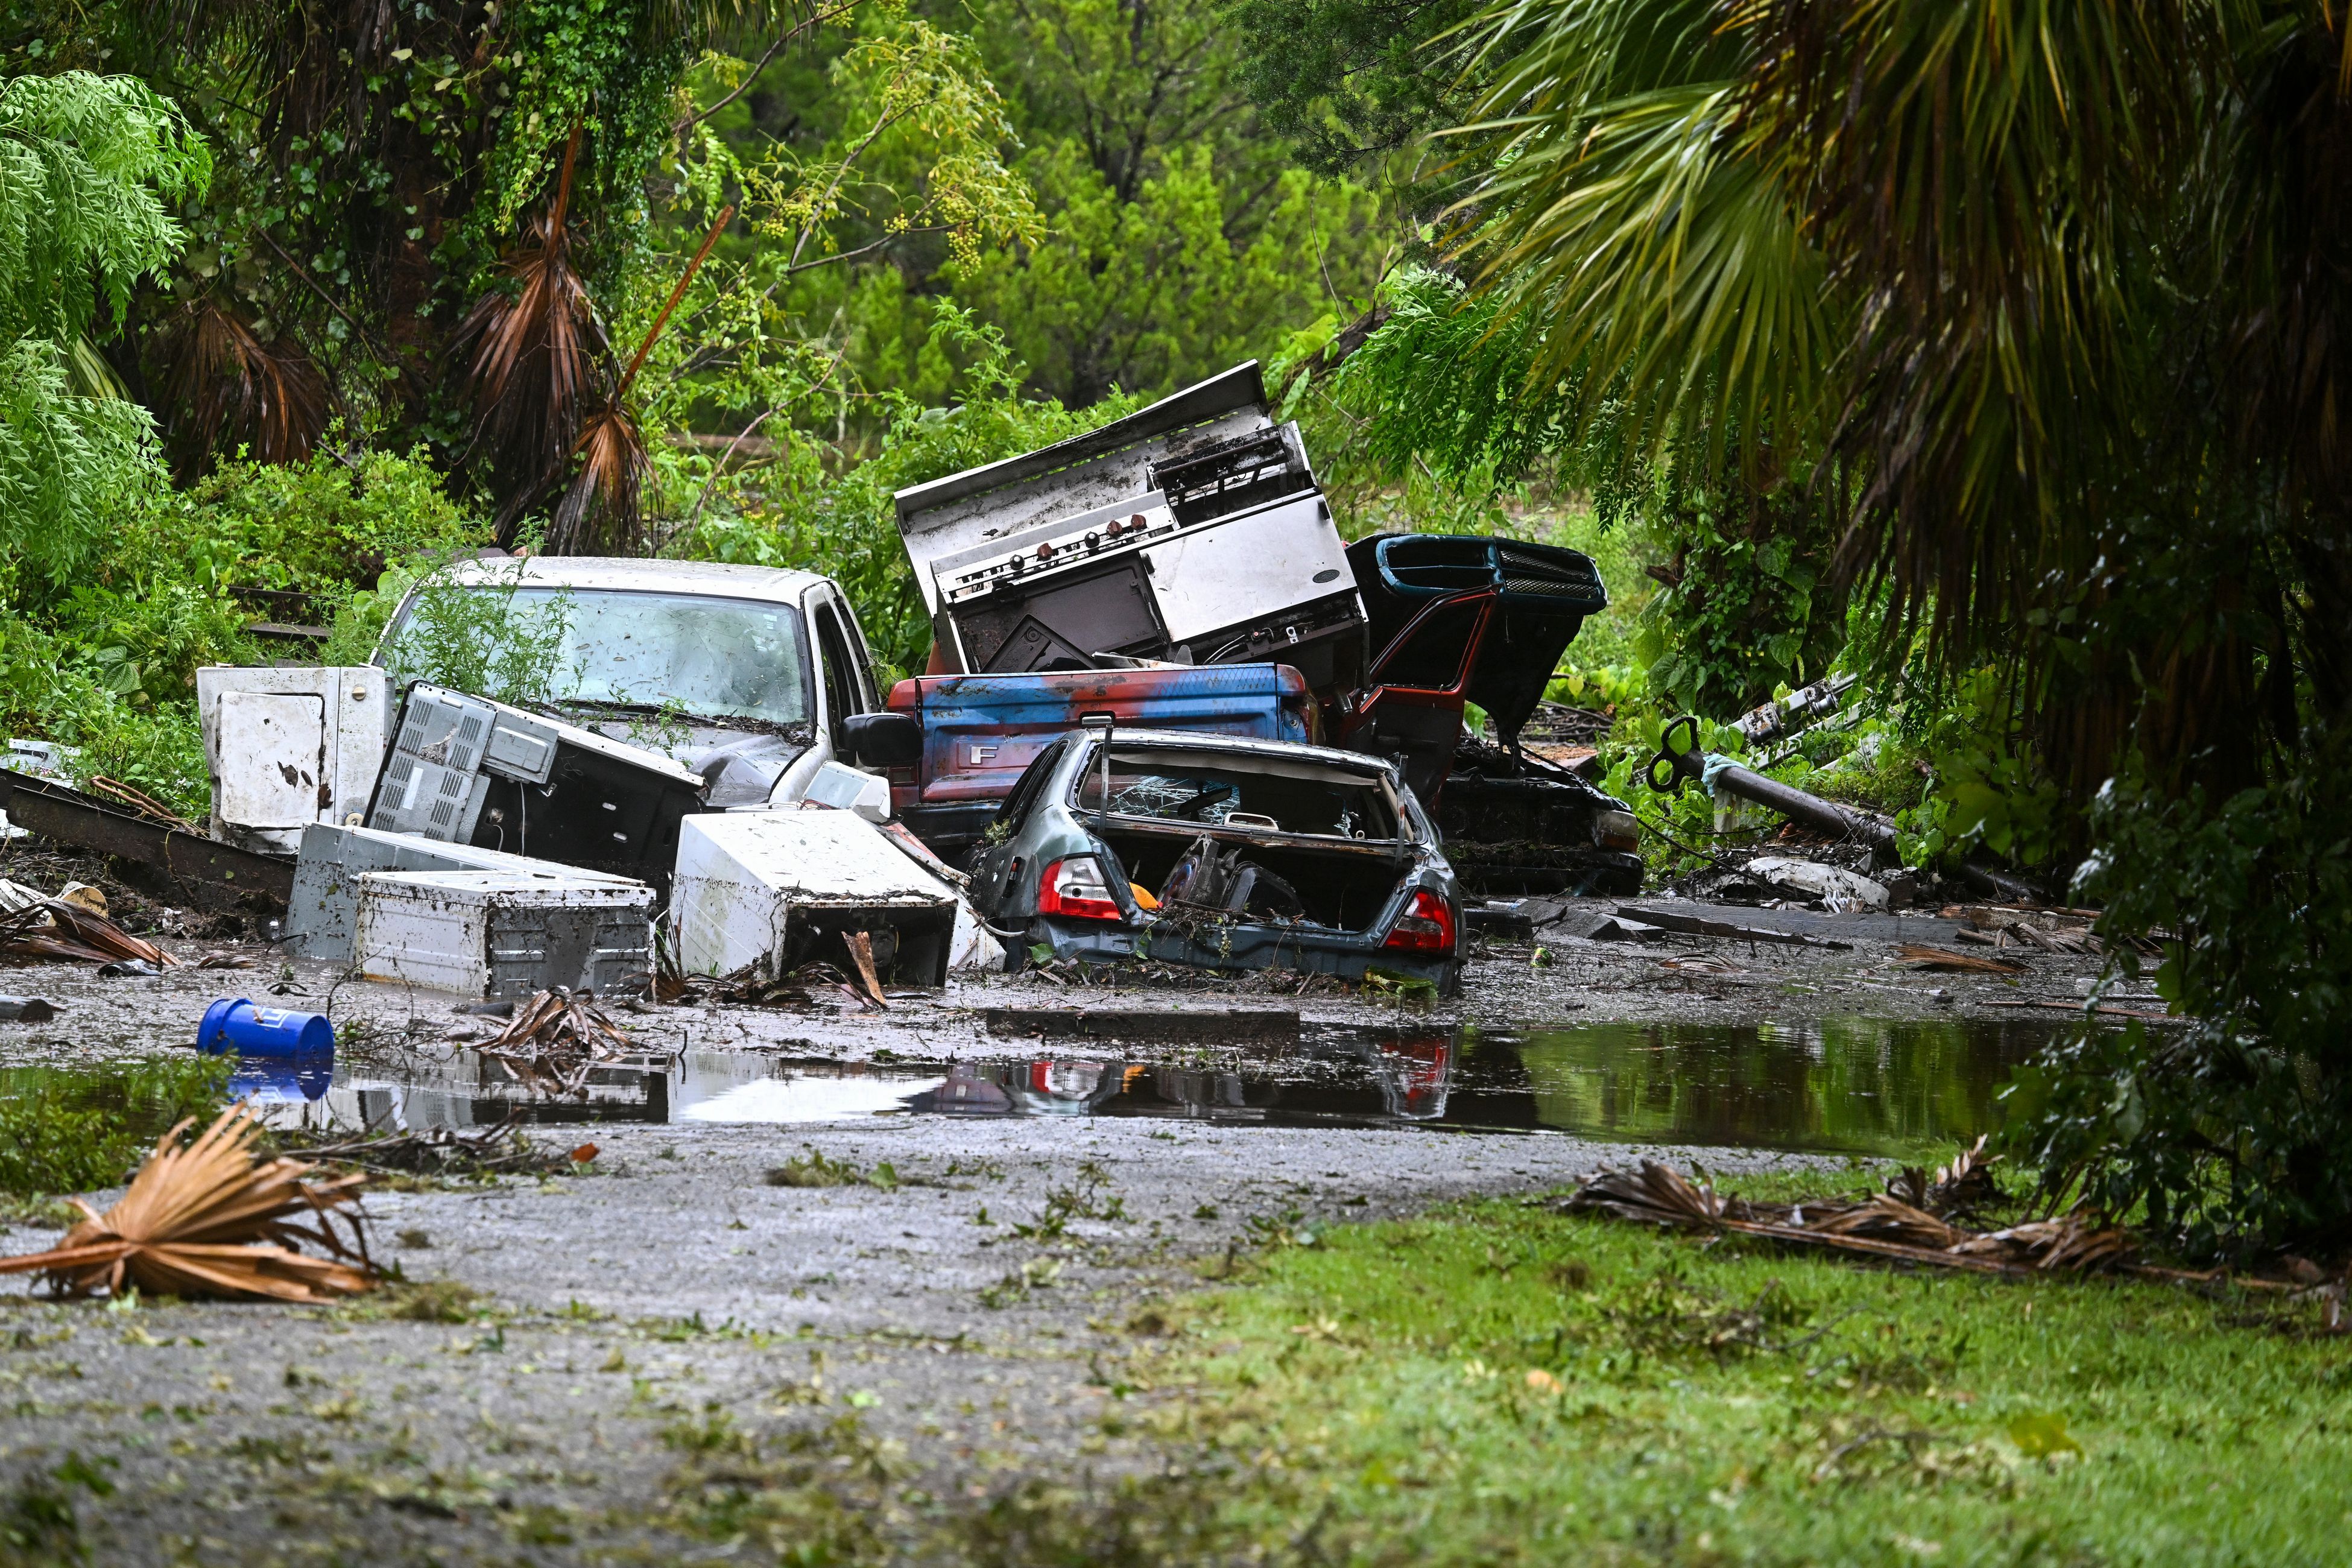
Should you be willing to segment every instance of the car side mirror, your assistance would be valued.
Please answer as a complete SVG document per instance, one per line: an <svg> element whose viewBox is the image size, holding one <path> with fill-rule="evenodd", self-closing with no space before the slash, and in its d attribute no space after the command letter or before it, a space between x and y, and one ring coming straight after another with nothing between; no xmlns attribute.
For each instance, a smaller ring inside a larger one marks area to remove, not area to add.
<svg viewBox="0 0 2352 1568"><path fill-rule="evenodd" d="M921 725L908 713L885 711L849 715L843 722L844 742L856 762L869 767L911 766L919 761L924 744Z"/></svg>

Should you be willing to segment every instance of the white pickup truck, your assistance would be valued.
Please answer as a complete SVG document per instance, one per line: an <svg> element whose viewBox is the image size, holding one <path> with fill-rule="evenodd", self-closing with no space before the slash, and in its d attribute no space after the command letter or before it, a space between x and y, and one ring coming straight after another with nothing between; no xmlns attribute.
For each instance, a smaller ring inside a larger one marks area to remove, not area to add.
<svg viewBox="0 0 2352 1568"><path fill-rule="evenodd" d="M702 778L707 809L758 808L803 799L827 763L908 761L920 738L913 719L882 711L865 637L846 597L833 580L813 573L725 563L577 557L537 557L460 563L441 583L562 615L548 707L573 723L674 760ZM199 707L213 784L212 836L253 848L292 851L307 822L353 823L367 812L405 672L401 653L425 626L413 592L394 615L371 667L208 668L198 672Z"/></svg>

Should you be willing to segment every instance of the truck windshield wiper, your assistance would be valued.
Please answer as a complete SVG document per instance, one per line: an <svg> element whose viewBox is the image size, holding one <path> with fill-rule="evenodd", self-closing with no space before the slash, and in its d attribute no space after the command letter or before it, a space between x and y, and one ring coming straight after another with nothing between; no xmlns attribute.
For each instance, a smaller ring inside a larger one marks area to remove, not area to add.
<svg viewBox="0 0 2352 1568"><path fill-rule="evenodd" d="M572 708L656 715L674 715L681 719L698 717L684 710L660 704L582 698L554 699L551 705L558 708Z"/></svg>

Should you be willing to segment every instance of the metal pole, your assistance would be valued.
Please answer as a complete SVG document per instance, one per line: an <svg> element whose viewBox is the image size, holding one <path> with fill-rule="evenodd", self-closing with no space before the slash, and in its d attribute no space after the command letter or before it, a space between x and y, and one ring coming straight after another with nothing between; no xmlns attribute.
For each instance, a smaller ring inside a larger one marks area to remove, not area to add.
<svg viewBox="0 0 2352 1568"><path fill-rule="evenodd" d="M1762 805L1822 832L1859 841L1875 849L1895 849L1896 834L1894 827L1873 816L1850 809L1765 777L1740 766L1729 765L1716 770L1712 787Z"/></svg>

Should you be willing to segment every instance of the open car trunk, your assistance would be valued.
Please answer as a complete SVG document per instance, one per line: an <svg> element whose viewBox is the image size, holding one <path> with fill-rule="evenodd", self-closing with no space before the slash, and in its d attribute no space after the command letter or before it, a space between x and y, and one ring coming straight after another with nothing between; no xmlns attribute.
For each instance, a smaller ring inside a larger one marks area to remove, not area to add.
<svg viewBox="0 0 2352 1568"><path fill-rule="evenodd" d="M1189 910L1246 920L1307 922L1334 931L1362 932L1377 920L1414 863L1392 794L1378 775L1321 763L1233 755L1205 757L1194 750L1117 746L1078 783L1076 804L1090 831L1118 857L1126 878L1174 917Z"/></svg>
<svg viewBox="0 0 2352 1568"><path fill-rule="evenodd" d="M1394 845L1276 842L1251 835L1205 833L1195 826L1094 822L1097 837L1118 856L1125 878L1160 902L1164 915L1180 915L1187 907L1253 919L1294 919L1339 931L1357 932L1367 931L1386 909L1412 864ZM1220 887L1180 886L1178 873L1199 866L1204 839L1227 867Z"/></svg>

